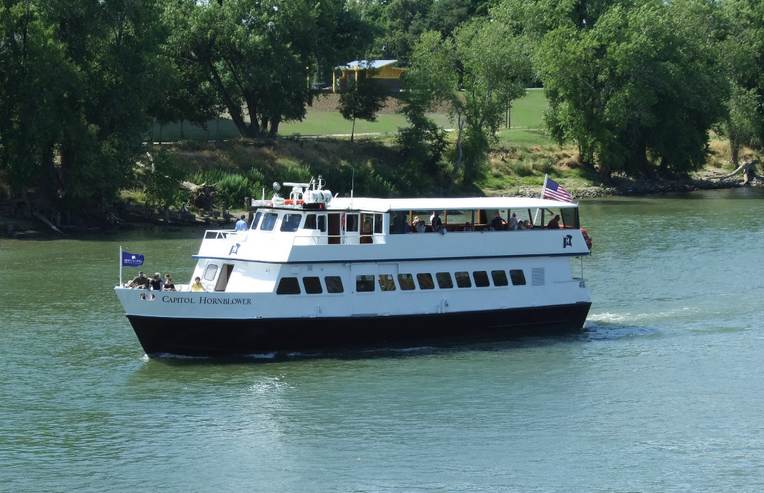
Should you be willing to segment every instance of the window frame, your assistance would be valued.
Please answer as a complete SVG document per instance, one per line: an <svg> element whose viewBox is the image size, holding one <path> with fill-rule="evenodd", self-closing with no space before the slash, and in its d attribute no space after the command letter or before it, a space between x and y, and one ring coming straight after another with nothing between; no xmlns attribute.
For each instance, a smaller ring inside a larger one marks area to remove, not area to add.
<svg viewBox="0 0 764 493"><path fill-rule="evenodd" d="M340 294L344 293L344 287L343 282L341 276L330 275L328 276L324 276L324 283L328 294ZM339 285L339 290L335 289ZM334 284L336 280L338 284ZM328 280L331 279L331 281Z"/></svg>
<svg viewBox="0 0 764 493"><path fill-rule="evenodd" d="M491 285L489 277L488 272L483 270L473 271L472 275L475 287L480 288L490 287Z"/></svg>
<svg viewBox="0 0 764 493"><path fill-rule="evenodd" d="M409 291L416 290L416 285L414 279L413 273L398 273L397 277L398 283L400 290L405 291ZM404 283L400 282L403 278L407 279L407 283L404 287ZM409 280L411 284L408 284Z"/></svg>
<svg viewBox="0 0 764 493"><path fill-rule="evenodd" d="M417 285L420 290L430 290L435 289L435 282L431 273L427 272L421 272L416 274ZM423 285L422 279L428 280Z"/></svg>
<svg viewBox="0 0 764 493"><path fill-rule="evenodd" d="M468 271L459 271L454 273L454 277L456 281L457 288L472 288L472 279ZM466 283L462 282L466 279Z"/></svg>
<svg viewBox="0 0 764 493"><path fill-rule="evenodd" d="M373 293L376 289L375 276L372 274L356 274L356 282L355 293ZM361 289L361 287L367 287L371 289Z"/></svg>
<svg viewBox="0 0 764 493"><path fill-rule="evenodd" d="M276 295L298 295L302 293L300 287L299 279L295 276L285 276L280 278L276 288ZM285 282L290 282L294 281L294 286L286 286ZM294 287L296 287L296 293L295 291Z"/></svg>
<svg viewBox="0 0 764 493"><path fill-rule="evenodd" d="M323 288L321 282L320 276L303 276L301 280L302 280L303 289L306 294L323 294ZM318 290L315 290L315 283L309 289L309 284L305 281L309 279L311 283L317 282Z"/></svg>
<svg viewBox="0 0 764 493"><path fill-rule="evenodd" d="M454 285L453 278L450 272L436 272L435 278L439 289L453 289ZM447 279L447 282L443 282L443 278Z"/></svg>
<svg viewBox="0 0 764 493"><path fill-rule="evenodd" d="M282 216L279 230L282 232L295 232L299 229L302 222L303 214L297 213L287 213ZM291 223L290 219L295 217L298 219L296 225Z"/></svg>
<svg viewBox="0 0 764 493"><path fill-rule="evenodd" d="M513 286L522 286L527 285L527 280L524 273L524 269L510 269L509 272L511 282ZM523 282L516 282L515 275L514 273L519 273L519 279Z"/></svg>

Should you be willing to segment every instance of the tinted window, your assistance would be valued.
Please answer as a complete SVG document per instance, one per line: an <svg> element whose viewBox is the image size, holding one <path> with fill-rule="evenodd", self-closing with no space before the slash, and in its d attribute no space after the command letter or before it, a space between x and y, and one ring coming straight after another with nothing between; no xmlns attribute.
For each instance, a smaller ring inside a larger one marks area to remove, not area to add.
<svg viewBox="0 0 764 493"><path fill-rule="evenodd" d="M456 272L455 277L458 288L467 288L471 287L471 280L468 272Z"/></svg>
<svg viewBox="0 0 764 493"><path fill-rule="evenodd" d="M346 214L346 231L353 232L358 232L358 214Z"/></svg>
<svg viewBox="0 0 764 493"><path fill-rule="evenodd" d="M383 215L381 214L375 214L374 217L374 233L379 234L383 233L382 232L383 222Z"/></svg>
<svg viewBox="0 0 764 493"><path fill-rule="evenodd" d="M316 215L314 214L307 214L305 222L303 226L303 229L317 229L316 226Z"/></svg>
<svg viewBox="0 0 764 493"><path fill-rule="evenodd" d="M419 285L420 289L434 289L434 283L431 274L427 273L417 273L417 281Z"/></svg>
<svg viewBox="0 0 764 493"><path fill-rule="evenodd" d="M263 215L263 213L258 211L255 215L254 219L251 226L251 229L256 230Z"/></svg>
<svg viewBox="0 0 764 493"><path fill-rule="evenodd" d="M398 274L398 280L401 290L414 290L415 288L414 282L412 274Z"/></svg>
<svg viewBox="0 0 764 493"><path fill-rule="evenodd" d="M275 213L266 213L263 218L262 223L260 229L264 231L272 231L275 225L278 215Z"/></svg>
<svg viewBox="0 0 764 493"><path fill-rule="evenodd" d="M436 278L438 285L439 289L448 289L453 288L453 284L452 279L450 273L446 272L440 272L436 274Z"/></svg>
<svg viewBox="0 0 764 493"><path fill-rule="evenodd" d="M337 276L326 276L325 279L326 288L328 293L343 293L343 286L342 282L341 277Z"/></svg>
<svg viewBox="0 0 764 493"><path fill-rule="evenodd" d="M476 287L486 287L490 285L487 273L486 271L474 271L473 275Z"/></svg>
<svg viewBox="0 0 764 493"><path fill-rule="evenodd" d="M378 278L379 286L382 291L393 291L396 289L394 281L393 276L389 274L381 274Z"/></svg>
<svg viewBox="0 0 764 493"><path fill-rule="evenodd" d="M303 277L303 285L306 293L311 294L318 294L322 293L322 289L319 277Z"/></svg>
<svg viewBox="0 0 764 493"><path fill-rule="evenodd" d="M297 277L285 277L281 279L277 288L277 294L300 294L300 289Z"/></svg>
<svg viewBox="0 0 764 493"><path fill-rule="evenodd" d="M374 275L357 275L356 278L356 292L369 292L374 291Z"/></svg>
<svg viewBox="0 0 764 493"><path fill-rule="evenodd" d="M508 282L506 272L502 270L492 270L491 274L493 281L494 286L507 286Z"/></svg>
<svg viewBox="0 0 764 493"><path fill-rule="evenodd" d="M523 270L510 270L510 277L513 285L525 285L526 281L525 276Z"/></svg>
<svg viewBox="0 0 764 493"><path fill-rule="evenodd" d="M297 230L300 224L302 216L301 214L285 214L282 220L280 230L287 232L292 232Z"/></svg>
<svg viewBox="0 0 764 493"><path fill-rule="evenodd" d="M205 280L211 281L214 280L216 274L218 269L218 265L214 264L209 264L206 268L203 276Z"/></svg>
<svg viewBox="0 0 764 493"><path fill-rule="evenodd" d="M317 219L318 219L318 229L323 232L326 232L326 216L324 215L319 215Z"/></svg>

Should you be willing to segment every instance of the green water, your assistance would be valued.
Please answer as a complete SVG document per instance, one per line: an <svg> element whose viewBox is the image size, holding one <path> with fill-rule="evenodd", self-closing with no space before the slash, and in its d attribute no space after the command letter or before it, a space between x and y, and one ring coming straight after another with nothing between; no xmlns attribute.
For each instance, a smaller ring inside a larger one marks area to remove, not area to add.
<svg viewBox="0 0 764 493"><path fill-rule="evenodd" d="M594 302L586 328L581 334L451 348L416 348L267 363L222 363L181 360L147 360L110 290L117 279L117 248L119 244L147 255L146 271L171 271L180 282L188 278L200 237L198 232L149 232L71 239L0 242L0 491L497 491L760 491L764 486L764 266L764 194L744 190L692 194L681 198L628 198L584 203L581 214L594 239L594 255L583 263Z"/></svg>

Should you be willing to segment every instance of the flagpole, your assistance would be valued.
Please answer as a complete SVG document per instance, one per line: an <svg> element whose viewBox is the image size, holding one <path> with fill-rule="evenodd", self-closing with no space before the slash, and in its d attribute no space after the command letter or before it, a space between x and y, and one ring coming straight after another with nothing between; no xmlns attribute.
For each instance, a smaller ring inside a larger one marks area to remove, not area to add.
<svg viewBox="0 0 764 493"><path fill-rule="evenodd" d="M548 174L545 173L544 181L542 187L539 198L542 199L544 198L544 190L546 189L546 185L548 177ZM538 216L539 212L539 208L537 208L534 217L533 222L534 226Z"/></svg>
<svg viewBox="0 0 764 493"><path fill-rule="evenodd" d="M122 278L123 280L123 275L122 254L122 248L120 244L119 249L119 287L123 286Z"/></svg>

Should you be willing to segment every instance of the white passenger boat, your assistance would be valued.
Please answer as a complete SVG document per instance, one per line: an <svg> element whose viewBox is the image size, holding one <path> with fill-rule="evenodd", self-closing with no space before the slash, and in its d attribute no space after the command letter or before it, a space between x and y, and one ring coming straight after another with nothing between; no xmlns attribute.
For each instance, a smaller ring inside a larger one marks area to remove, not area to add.
<svg viewBox="0 0 764 493"><path fill-rule="evenodd" d="M192 292L189 285L178 285L178 292L140 290L119 286L114 289L147 355L167 354L219 356L276 352L315 351L353 347L383 347L464 339L501 338L520 333L538 333L582 328L590 306L590 294L582 277L574 276L571 259L589 254L588 236L579 227L578 204L541 199L512 197L382 199L378 198L337 198L324 188L320 178L309 183L286 183L293 188L288 198L255 201L256 210L247 230L206 230L191 279L199 276L205 292ZM492 222L497 213L506 220L513 215L536 225L524 231ZM443 228L418 225L420 232L410 226L416 215L428 220L437 211ZM560 215L559 230L543 226L553 215Z"/></svg>

